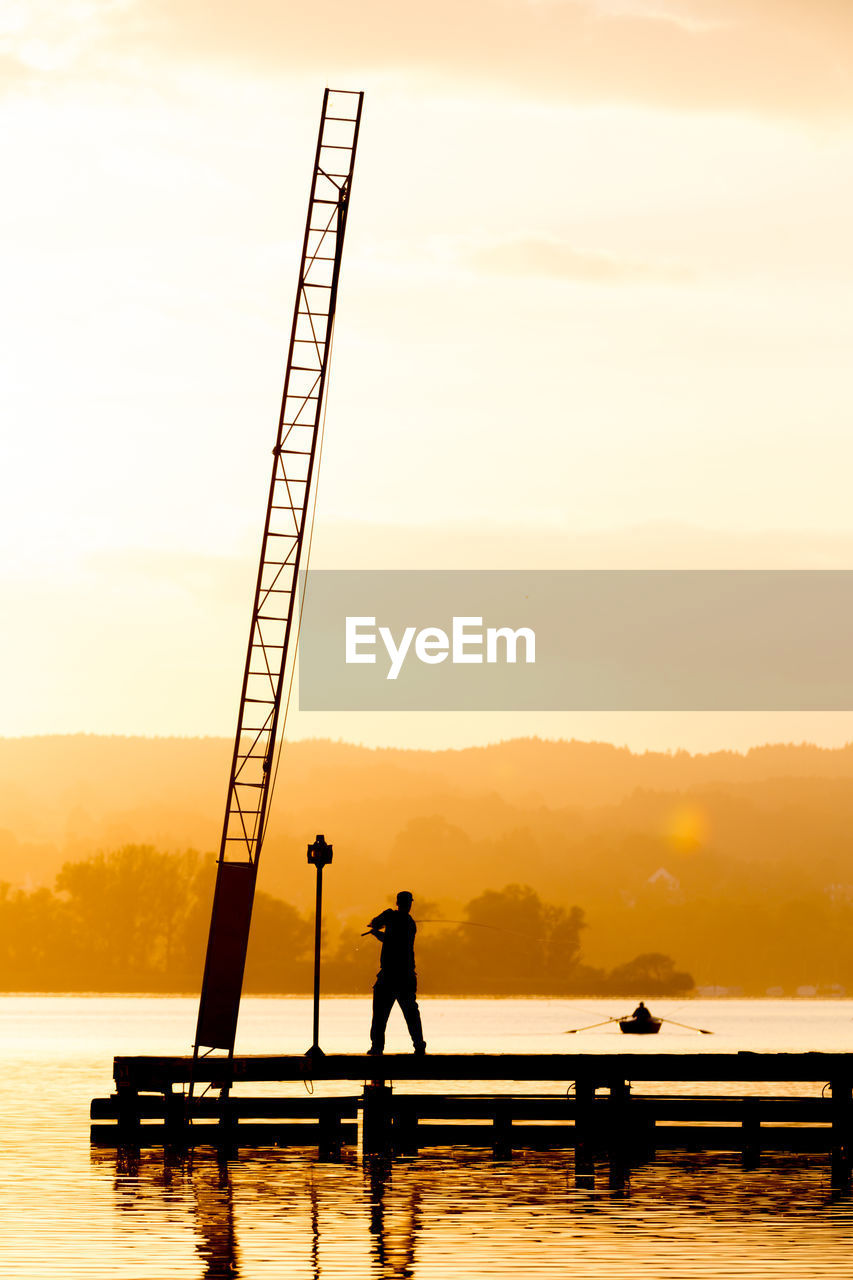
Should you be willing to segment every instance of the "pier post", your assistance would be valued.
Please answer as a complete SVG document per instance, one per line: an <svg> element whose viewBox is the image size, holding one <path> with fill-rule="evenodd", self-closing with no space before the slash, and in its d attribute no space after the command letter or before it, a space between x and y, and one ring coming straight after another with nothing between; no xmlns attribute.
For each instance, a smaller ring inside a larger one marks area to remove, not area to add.
<svg viewBox="0 0 853 1280"><path fill-rule="evenodd" d="M139 1095L136 1088L128 1084L118 1083L117 1088L118 1108L118 1124L119 1142L120 1146L138 1147L140 1143Z"/></svg>
<svg viewBox="0 0 853 1280"><path fill-rule="evenodd" d="M320 1108L318 1116L318 1156L321 1161L340 1161L342 1143L341 1120L340 1112L330 1102Z"/></svg>
<svg viewBox="0 0 853 1280"><path fill-rule="evenodd" d="M493 1143L493 1152L496 1159L509 1159L512 1154L512 1116L508 1103L503 1098L496 1101L493 1123L494 1138Z"/></svg>
<svg viewBox="0 0 853 1280"><path fill-rule="evenodd" d="M630 1140L629 1102L630 1094L630 1086L624 1079L610 1079L609 1084L609 1092L607 1134L608 1145L611 1151L626 1148Z"/></svg>
<svg viewBox="0 0 853 1280"><path fill-rule="evenodd" d="M170 1084L164 1095L165 1145L178 1147L184 1144L186 1136L185 1128L186 1120L186 1098L183 1092L175 1092L174 1084Z"/></svg>
<svg viewBox="0 0 853 1280"><path fill-rule="evenodd" d="M392 1088L383 1081L373 1081L365 1084L363 1098L363 1154L381 1153L389 1149L391 1138L391 1112Z"/></svg>
<svg viewBox="0 0 853 1280"><path fill-rule="evenodd" d="M595 1081L590 1077L580 1077L575 1082L576 1111L575 1111L576 1161L582 1164L588 1163L592 1156L594 1131L593 1110L595 1099Z"/></svg>
<svg viewBox="0 0 853 1280"><path fill-rule="evenodd" d="M218 1124L218 1133L217 1144L222 1151L227 1152L235 1151L237 1144L237 1119L235 1109L231 1103L230 1094L230 1085L222 1085L220 1096L220 1114Z"/></svg>
<svg viewBox="0 0 853 1280"><path fill-rule="evenodd" d="M757 1168L760 1162L761 1146L761 1131L760 1116L755 1102L750 1099L744 1099L744 1115L741 1123L742 1137L742 1159L743 1167L748 1170Z"/></svg>
<svg viewBox="0 0 853 1280"><path fill-rule="evenodd" d="M830 1086L832 1097L832 1140L831 1163L831 1181L833 1186L843 1186L849 1184L851 1171L851 1120L853 1120L853 1096L850 1089L853 1083L849 1077L831 1079Z"/></svg>
<svg viewBox="0 0 853 1280"><path fill-rule="evenodd" d="M621 1078L610 1078L609 1083L609 1099L607 1105L606 1137L609 1157L609 1185L612 1190L625 1190L628 1181L630 1164L630 1150L633 1138L630 1117L630 1084Z"/></svg>
<svg viewBox="0 0 853 1280"><path fill-rule="evenodd" d="M389 1102L389 1111L390 1139L395 1153L417 1154L419 1148L418 1137L418 1118L416 1106L411 1100L406 1101L405 1095L397 1095L397 1099L393 1103Z"/></svg>

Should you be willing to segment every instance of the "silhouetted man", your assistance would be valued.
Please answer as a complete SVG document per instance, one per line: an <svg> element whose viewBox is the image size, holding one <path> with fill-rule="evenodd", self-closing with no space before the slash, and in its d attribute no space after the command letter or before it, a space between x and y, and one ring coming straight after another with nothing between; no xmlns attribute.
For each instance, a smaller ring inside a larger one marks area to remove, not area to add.
<svg viewBox="0 0 853 1280"><path fill-rule="evenodd" d="M636 1008L631 1016L638 1021L643 1022L647 1022L651 1020L651 1013L641 1000L637 1008Z"/></svg>
<svg viewBox="0 0 853 1280"><path fill-rule="evenodd" d="M396 910L388 909L370 921L369 932L382 942L380 968L373 990L373 1010L370 1054L380 1055L384 1052L385 1031L389 1015L395 1001L399 1004L412 1039L416 1055L424 1055L426 1047L423 1037L421 1018L416 998L417 986L414 955L415 923L411 916L412 894L402 890L396 897Z"/></svg>

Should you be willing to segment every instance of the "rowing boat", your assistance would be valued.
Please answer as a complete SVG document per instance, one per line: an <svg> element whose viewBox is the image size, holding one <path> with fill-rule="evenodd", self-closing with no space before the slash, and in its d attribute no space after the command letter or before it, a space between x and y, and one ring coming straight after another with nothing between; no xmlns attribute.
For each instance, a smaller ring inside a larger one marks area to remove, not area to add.
<svg viewBox="0 0 853 1280"><path fill-rule="evenodd" d="M625 1034L632 1034L641 1035L658 1033L662 1024L662 1020L654 1017L643 1019L630 1017L619 1020L620 1031Z"/></svg>

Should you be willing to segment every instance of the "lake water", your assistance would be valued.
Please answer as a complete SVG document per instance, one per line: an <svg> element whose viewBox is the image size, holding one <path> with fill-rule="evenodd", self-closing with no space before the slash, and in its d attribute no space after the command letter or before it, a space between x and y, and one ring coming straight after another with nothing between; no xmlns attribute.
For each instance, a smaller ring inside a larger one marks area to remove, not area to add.
<svg viewBox="0 0 853 1280"><path fill-rule="evenodd" d="M626 1185L610 1187L606 1164L591 1178L576 1178L572 1152L515 1154L510 1161L463 1149L366 1162L353 1150L338 1163L319 1163L315 1151L242 1151L237 1159L221 1164L211 1152L166 1162L162 1151L143 1152L138 1161L123 1162L112 1152L90 1150L88 1109L91 1097L110 1094L113 1054L189 1053L195 1023L196 1001L176 998L1 997L0 1013L0 1275L20 1277L109 1277L113 1280L175 1280L179 1277L347 1277L445 1280L527 1276L638 1277L852 1277L853 1198L831 1187L826 1156L764 1156L758 1169L746 1171L736 1154L665 1154L632 1170ZM655 1001L653 1011L714 1032L704 1036L668 1025L654 1041L625 1040L613 1026L566 1037L565 1030L629 1010L627 1002L548 1000L422 1000L426 1036L432 1051L605 1052L769 1050L853 1051L853 1001ZM302 999L246 999L242 1010L237 1052L303 1052L310 1040L310 1003ZM356 999L324 1002L320 1041L329 1052L366 1049L370 1002ZM389 1028L388 1051L409 1049L396 1009Z"/></svg>

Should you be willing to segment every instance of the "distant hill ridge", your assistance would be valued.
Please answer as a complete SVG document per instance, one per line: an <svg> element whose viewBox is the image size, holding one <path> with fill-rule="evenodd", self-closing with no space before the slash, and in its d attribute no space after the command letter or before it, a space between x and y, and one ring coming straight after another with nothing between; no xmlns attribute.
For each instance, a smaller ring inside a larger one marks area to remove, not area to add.
<svg viewBox="0 0 853 1280"><path fill-rule="evenodd" d="M343 781L361 785L366 772L379 789L392 780L396 786L404 777L414 791L438 782L455 787L493 789L498 782L508 799L529 801L534 796L551 808L570 803L612 804L639 787L671 790L716 782L742 783L781 777L835 778L853 777L853 744L827 749L808 744L767 744L741 753L729 750L697 755L686 751L637 753L608 743L521 738L481 747L441 750L370 748L341 741L305 740L285 745L287 775L297 787L320 771L334 769ZM0 738L0 791L4 804L35 790L41 817L66 810L73 788L84 801L105 783L128 801L150 796L152 783L181 799L188 792L193 798L210 787L224 787L233 740L224 738L142 737L79 734Z"/></svg>
<svg viewBox="0 0 853 1280"><path fill-rule="evenodd" d="M639 791L686 792L711 788L766 797L780 780L825 780L831 783L853 777L853 745L830 749L811 745L771 744L740 753L729 751L693 755L685 751L637 753L606 743L527 738L459 750L372 749L344 742L311 739L285 745L273 809L271 839L298 830L300 842L320 822L332 829L350 816L377 821L376 839L386 841L388 824L405 824L422 813L455 812L473 799L488 797L498 806L489 825L502 826L510 811L582 809L619 805ZM129 840L177 847L216 848L218 843L232 742L224 738L150 738L78 734L0 739L0 877L40 881L55 874L49 847L75 854ZM12 842L32 846L23 867L10 865Z"/></svg>

